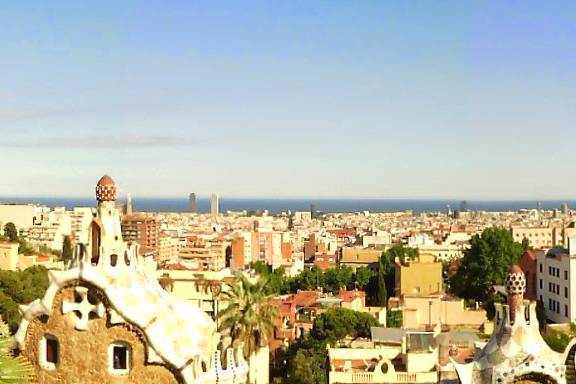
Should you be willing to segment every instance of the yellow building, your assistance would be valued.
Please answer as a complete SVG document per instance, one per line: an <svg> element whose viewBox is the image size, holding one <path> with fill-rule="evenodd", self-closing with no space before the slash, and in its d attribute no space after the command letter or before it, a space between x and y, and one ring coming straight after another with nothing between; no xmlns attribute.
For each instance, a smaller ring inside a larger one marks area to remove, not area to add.
<svg viewBox="0 0 576 384"><path fill-rule="evenodd" d="M414 295L428 295L441 292L443 290L442 277L442 263L436 262L436 258L432 255L428 254L422 254L413 260L405 260L402 262L396 258L395 263L395 296Z"/></svg>
<svg viewBox="0 0 576 384"><path fill-rule="evenodd" d="M367 248L347 247L343 247L341 256L340 261L340 266L345 266L349 267L353 270L356 271L357 268L364 267L376 266L378 263L384 249Z"/></svg>

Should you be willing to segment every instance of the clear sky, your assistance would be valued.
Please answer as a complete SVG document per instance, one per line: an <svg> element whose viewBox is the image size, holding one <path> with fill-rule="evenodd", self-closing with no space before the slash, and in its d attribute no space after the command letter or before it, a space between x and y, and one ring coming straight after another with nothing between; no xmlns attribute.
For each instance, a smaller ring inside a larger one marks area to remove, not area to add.
<svg viewBox="0 0 576 384"><path fill-rule="evenodd" d="M89 196L99 176L108 172L124 190L136 196L186 196L190 191L203 195L217 190L222 196L514 199L573 198L576 194L576 125L576 2L514 1L212 1L11 1L0 8L0 196Z"/></svg>

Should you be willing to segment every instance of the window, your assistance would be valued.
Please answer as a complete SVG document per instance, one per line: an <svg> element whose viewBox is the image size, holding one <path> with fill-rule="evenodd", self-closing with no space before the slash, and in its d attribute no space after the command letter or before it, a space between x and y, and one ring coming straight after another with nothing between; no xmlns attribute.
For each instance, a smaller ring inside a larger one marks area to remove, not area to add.
<svg viewBox="0 0 576 384"><path fill-rule="evenodd" d="M40 357L40 365L42 368L51 370L55 369L59 361L59 343L57 338L52 335L47 334L42 337L40 344L39 359Z"/></svg>
<svg viewBox="0 0 576 384"><path fill-rule="evenodd" d="M568 280L568 271L564 271L564 280Z"/></svg>
<svg viewBox="0 0 576 384"><path fill-rule="evenodd" d="M542 289L543 287L543 280L541 279L539 279L539 288Z"/></svg>
<svg viewBox="0 0 576 384"><path fill-rule="evenodd" d="M130 347L127 343L118 342L110 345L109 350L109 371L114 374L124 375L128 373L130 368Z"/></svg>

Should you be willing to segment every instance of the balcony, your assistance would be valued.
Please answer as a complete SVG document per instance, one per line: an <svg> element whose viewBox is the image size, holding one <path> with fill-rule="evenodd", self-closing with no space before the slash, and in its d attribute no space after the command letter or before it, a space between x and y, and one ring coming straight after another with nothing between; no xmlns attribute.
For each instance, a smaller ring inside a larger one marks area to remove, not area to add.
<svg viewBox="0 0 576 384"><path fill-rule="evenodd" d="M339 372L331 371L329 374L329 383L351 384L374 383L396 383L400 384L417 383L425 384L438 382L438 376L437 372L414 372L410 373L406 372L396 372L387 374L372 372Z"/></svg>

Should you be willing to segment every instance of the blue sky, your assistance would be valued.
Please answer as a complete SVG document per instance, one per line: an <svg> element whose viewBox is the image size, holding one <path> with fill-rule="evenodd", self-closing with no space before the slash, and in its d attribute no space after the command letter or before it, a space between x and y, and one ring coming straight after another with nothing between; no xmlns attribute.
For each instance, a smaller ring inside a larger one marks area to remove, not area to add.
<svg viewBox="0 0 576 384"><path fill-rule="evenodd" d="M201 195L217 190L222 196L513 199L574 198L576 179L572 174L576 140L576 2L507 1L186 1L51 1L11 2L0 7L0 176L0 196L90 196L95 182L104 172L113 176L123 191L138 196L184 196L193 191Z"/></svg>

